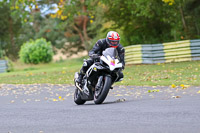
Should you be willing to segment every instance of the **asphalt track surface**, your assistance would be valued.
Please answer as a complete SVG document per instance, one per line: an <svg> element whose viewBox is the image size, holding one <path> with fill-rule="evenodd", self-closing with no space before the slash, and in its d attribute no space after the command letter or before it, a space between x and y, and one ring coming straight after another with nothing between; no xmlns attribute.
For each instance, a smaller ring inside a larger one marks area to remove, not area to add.
<svg viewBox="0 0 200 133"><path fill-rule="evenodd" d="M86 104L79 106L74 103L73 100L74 87L69 85L33 84L35 85L12 85L0 84L0 133L200 133L200 87L175 87L175 88L160 86L149 87L123 86L114 86L114 89L110 91L108 96L102 105L95 105L92 101L86 102Z"/></svg>

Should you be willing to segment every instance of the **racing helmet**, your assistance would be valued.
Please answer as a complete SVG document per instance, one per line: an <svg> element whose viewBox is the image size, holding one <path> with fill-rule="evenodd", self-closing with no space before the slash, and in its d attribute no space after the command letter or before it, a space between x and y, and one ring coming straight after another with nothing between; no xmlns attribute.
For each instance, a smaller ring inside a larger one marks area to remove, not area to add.
<svg viewBox="0 0 200 133"><path fill-rule="evenodd" d="M109 31L107 34L106 41L109 45L110 47L117 48L119 44L120 40L120 37L118 33L114 31Z"/></svg>

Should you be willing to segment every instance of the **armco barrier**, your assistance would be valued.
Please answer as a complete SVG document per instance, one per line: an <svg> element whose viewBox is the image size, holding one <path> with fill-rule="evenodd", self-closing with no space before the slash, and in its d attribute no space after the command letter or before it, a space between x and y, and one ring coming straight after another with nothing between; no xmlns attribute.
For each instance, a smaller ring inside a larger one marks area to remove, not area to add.
<svg viewBox="0 0 200 133"><path fill-rule="evenodd" d="M126 64L148 64L161 63L176 62L187 61L196 60L200 60L200 40L188 40L184 41L180 41L167 43L159 44L148 44L136 45L125 47L125 58Z"/></svg>
<svg viewBox="0 0 200 133"><path fill-rule="evenodd" d="M176 62L187 61L191 61L191 56L190 41L188 40L184 41L173 42L167 43L163 43L164 47L165 57L166 61L164 62Z"/></svg>
<svg viewBox="0 0 200 133"><path fill-rule="evenodd" d="M145 64L161 63L165 62L164 56L163 45L161 44L155 44L157 45L151 44L145 44L147 45L142 45L142 59L143 59L142 63Z"/></svg>
<svg viewBox="0 0 200 133"><path fill-rule="evenodd" d="M200 60L200 40L190 40L191 52L191 56L192 60Z"/></svg>
<svg viewBox="0 0 200 133"><path fill-rule="evenodd" d="M6 72L8 67L7 66L7 61L5 60L0 60L0 73Z"/></svg>
<svg viewBox="0 0 200 133"><path fill-rule="evenodd" d="M134 45L136 46L131 46L125 47L125 53L126 51L125 56L126 54L125 59L125 60L127 63L125 64L141 64L142 62L142 51L141 53L142 48L141 45Z"/></svg>

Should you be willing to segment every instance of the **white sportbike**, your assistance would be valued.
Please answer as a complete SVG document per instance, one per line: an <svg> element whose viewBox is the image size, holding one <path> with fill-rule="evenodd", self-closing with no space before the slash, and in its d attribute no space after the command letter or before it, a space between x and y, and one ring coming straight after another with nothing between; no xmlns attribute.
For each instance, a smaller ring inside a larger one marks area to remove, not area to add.
<svg viewBox="0 0 200 133"><path fill-rule="evenodd" d="M74 102L79 105L84 104L86 101L93 100L95 104L100 104L104 101L107 96L108 92L109 94L109 89L111 89L114 82L124 80L119 78L118 72L121 71L122 67L122 63L120 61L117 50L114 48L108 48L104 51L103 52L101 57L100 55L100 59L94 61L94 63L87 71L84 77L83 78L82 83L80 83L76 82L78 77L78 72L75 73L75 75L74 82L76 87L74 95Z"/></svg>

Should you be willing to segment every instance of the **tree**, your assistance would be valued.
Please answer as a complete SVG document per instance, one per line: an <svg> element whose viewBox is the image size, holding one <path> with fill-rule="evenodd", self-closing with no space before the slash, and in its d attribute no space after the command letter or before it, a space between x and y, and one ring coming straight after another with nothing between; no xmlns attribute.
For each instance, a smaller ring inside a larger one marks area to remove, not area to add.
<svg viewBox="0 0 200 133"><path fill-rule="evenodd" d="M107 5L108 9L106 13L105 13L107 20L115 22L115 28L121 28L126 38L128 45L138 43L157 43L169 41L175 41L183 39L187 39L196 38L193 36L198 34L194 32L194 29L199 29L194 27L194 26L198 27L199 22L198 19L193 20L200 17L194 17L194 15L186 11L186 5L192 0L175 0L177 1L171 0L137 0L131 1L125 0L119 0L113 1L101 0Z"/></svg>
<svg viewBox="0 0 200 133"><path fill-rule="evenodd" d="M190 0L186 3L185 10L188 14L188 15L191 16L186 18L192 18L189 20L193 20L189 22L192 32L193 35L191 37L192 39L199 38L200 36L200 27L199 29L200 25L200 13L199 15L200 9L200 1L198 0Z"/></svg>
<svg viewBox="0 0 200 133"><path fill-rule="evenodd" d="M49 8L51 10L53 9L52 4L56 2L58 2L58 0L43 1L27 0L21 0L17 1L13 0L7 1L8 0L4 0L0 2L0 9L2 13L0 15L0 23L2 26L0 27L1 41L0 41L2 49L6 50L6 55L13 59L17 59L18 57L18 52L22 44L30 39L37 39L43 37L52 42L55 47L63 47L60 45L66 41L62 39L66 36L64 36L64 32L60 30L59 26L57 26L59 22L59 20L55 20L49 17L49 14L43 14L42 15L41 10Z"/></svg>
<svg viewBox="0 0 200 133"><path fill-rule="evenodd" d="M96 5L98 2L98 0L92 1L92 2L88 0L65 0L67 1L60 0L59 7L58 7L59 9L56 14L52 15L52 17L56 17L61 19L62 21L63 19L63 25L67 26L68 34L72 35L70 36L76 35L78 34L80 41L81 42L79 42L84 49L89 50L91 45L91 37L93 37L93 35L88 33L91 32L88 30L90 26L93 22ZM92 30L91 27L90 30Z"/></svg>
<svg viewBox="0 0 200 133"><path fill-rule="evenodd" d="M5 51L5 54L9 57L13 59L16 59L17 55L16 51L18 50L18 45L17 47L16 43L18 40L17 36L18 37L21 30L21 21L19 19L15 18L11 15L11 12L9 3L6 3L0 2L0 13L1 11L0 18L0 41L1 49Z"/></svg>

